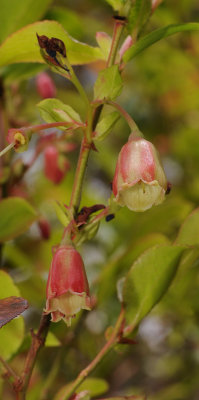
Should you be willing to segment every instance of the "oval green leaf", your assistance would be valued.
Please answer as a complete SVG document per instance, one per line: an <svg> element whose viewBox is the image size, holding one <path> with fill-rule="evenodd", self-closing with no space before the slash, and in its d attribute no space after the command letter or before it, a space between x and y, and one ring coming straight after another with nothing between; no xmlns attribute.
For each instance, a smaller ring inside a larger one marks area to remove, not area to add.
<svg viewBox="0 0 199 400"><path fill-rule="evenodd" d="M66 104L65 104L59 100L54 98L50 98L52 99L47 99L43 100L37 104L37 108L38 107L42 117L47 123L64 121L65 122L71 122L76 121L80 123L81 123L81 119L78 113L70 106Z"/></svg>
<svg viewBox="0 0 199 400"><path fill-rule="evenodd" d="M12 3L6 0L1 0L0 3L1 15L1 19L2 23L0 25L0 43L7 38L7 36L21 28L26 25L34 22L41 18L44 14L50 4L53 0L42 0L42 2L39 0L25 0L27 1L12 0Z"/></svg>
<svg viewBox="0 0 199 400"><path fill-rule="evenodd" d="M27 26L14 33L5 40L0 47L0 66L2 66L14 63L29 62L34 62L45 63L40 53L40 48L37 41L36 32L40 35L45 35L48 37L55 37L62 40L65 44L67 56L72 64L83 64L92 62L103 58L103 55L101 51L98 47L93 47L77 41L69 36L62 26L57 21L42 21Z"/></svg>
<svg viewBox="0 0 199 400"><path fill-rule="evenodd" d="M190 246L199 245L199 208L198 208L192 212L186 219L182 225L176 239L175 244L181 245L185 245Z"/></svg>
<svg viewBox="0 0 199 400"><path fill-rule="evenodd" d="M126 280L124 285L123 296L126 320L130 327L131 332L139 323L151 310L159 301L164 294L166 292L176 273L180 258L184 248L179 246L167 246L162 246L149 249L148 251L142 254L138 260L134 263L126 277Z"/></svg>
<svg viewBox="0 0 199 400"><path fill-rule="evenodd" d="M163 28L158 29L150 33L142 38L134 45L129 49L126 51L123 57L124 61L127 62L132 59L141 52L155 43L160 40L167 37L180 32L190 31L194 31L199 30L199 23L191 22L193 23L177 24L169 25Z"/></svg>
<svg viewBox="0 0 199 400"><path fill-rule="evenodd" d="M5 199L0 202L0 242L2 242L13 239L22 233L26 231L33 221L37 219L37 215L35 211L29 203L25 200L21 198L17 197L12 197Z"/></svg>
<svg viewBox="0 0 199 400"><path fill-rule="evenodd" d="M9 359L17 350L23 342L24 332L24 321L21 316L14 319L6 325L0 329L0 352L1 356L5 359ZM15 296L20 297L20 293L18 288L14 284L10 276L4 271L0 271L0 299L11 296Z"/></svg>
<svg viewBox="0 0 199 400"><path fill-rule="evenodd" d="M125 275L126 275L130 265L137 260L137 258L141 256L142 253L152 247L159 245L166 245L170 243L167 237L159 233L154 233L152 234L146 235L136 240L134 239L131 241L126 249L108 261L105 265L98 280L99 284L98 289L98 300L99 304L106 304L108 300L116 296L116 287L117 281Z"/></svg>

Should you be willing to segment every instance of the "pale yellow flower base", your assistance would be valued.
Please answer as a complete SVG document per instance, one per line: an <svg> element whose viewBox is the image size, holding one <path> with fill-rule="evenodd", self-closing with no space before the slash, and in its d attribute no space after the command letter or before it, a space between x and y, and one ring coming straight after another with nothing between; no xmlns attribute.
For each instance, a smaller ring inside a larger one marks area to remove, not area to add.
<svg viewBox="0 0 199 400"><path fill-rule="evenodd" d="M163 202L165 194L165 190L159 184L156 180L149 183L147 183L140 181L132 187L127 184L123 184L122 188L119 193L119 197L116 201L122 206L127 206L130 210L138 212L142 212L150 208L154 205L157 205Z"/></svg>
<svg viewBox="0 0 199 400"><path fill-rule="evenodd" d="M86 293L79 294L68 291L66 293L58 297L57 297L47 300L46 308L45 312L49 314L50 312L51 314L51 320L54 322L58 322L62 319L63 319L69 327L71 324L71 319L82 309L90 310L90 300L87 295Z"/></svg>

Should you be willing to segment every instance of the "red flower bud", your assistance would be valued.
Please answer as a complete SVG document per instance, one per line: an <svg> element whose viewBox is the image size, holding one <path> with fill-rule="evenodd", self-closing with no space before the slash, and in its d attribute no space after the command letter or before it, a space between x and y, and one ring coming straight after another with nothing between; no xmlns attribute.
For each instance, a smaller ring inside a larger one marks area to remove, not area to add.
<svg viewBox="0 0 199 400"><path fill-rule="evenodd" d="M75 316L81 309L85 309L89 310L91 305L89 294L89 288L83 261L80 254L75 249L72 245L66 245L58 248L54 254L49 273L47 285L47 289L46 314L51 313L51 318L53 322L57 322L63 319L69 326L71 323L71 318Z"/></svg>
<svg viewBox="0 0 199 400"><path fill-rule="evenodd" d="M69 169L70 168L70 164L69 162L64 156L60 155L58 150L55 146L51 145L47 147L46 148L44 154L44 166L45 176L54 183L56 184L60 183L63 178L64 178L66 173Z"/></svg>
<svg viewBox="0 0 199 400"><path fill-rule="evenodd" d="M42 238L45 240L48 240L50 238L51 228L49 223L46 219L42 218L40 218L38 222L38 226L40 230Z"/></svg>
<svg viewBox="0 0 199 400"><path fill-rule="evenodd" d="M135 138L133 135L130 135L128 142L123 146L120 152L117 163L113 183L113 191L116 202L122 206L126 206L133 211L145 211L154 205L158 205L163 201L167 187L167 180L156 149L152 143L140 137Z"/></svg>
<svg viewBox="0 0 199 400"><path fill-rule="evenodd" d="M36 86L39 96L44 99L47 98L52 98L56 96L56 88L53 81L49 75L45 72L41 73L36 77Z"/></svg>

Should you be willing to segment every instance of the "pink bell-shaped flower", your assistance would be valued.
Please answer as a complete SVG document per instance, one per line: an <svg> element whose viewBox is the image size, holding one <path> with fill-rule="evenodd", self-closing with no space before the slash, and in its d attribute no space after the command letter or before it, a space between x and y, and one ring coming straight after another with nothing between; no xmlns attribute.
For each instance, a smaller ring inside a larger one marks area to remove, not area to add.
<svg viewBox="0 0 199 400"><path fill-rule="evenodd" d="M89 288L85 270L83 261L78 251L71 245L66 245L60 247L55 251L49 273L47 285L47 298L45 311L47 314L51 313L51 320L56 323L62 319L69 325L71 324L71 318L73 317L82 309L90 310L91 306L91 303L89 295Z"/></svg>
<svg viewBox="0 0 199 400"><path fill-rule="evenodd" d="M144 211L155 205L162 203L167 189L167 180L157 151L153 144L141 137L135 137L131 134L127 143L122 148L119 154L113 181L113 193L115 197L115 201L122 206L127 206L130 210L137 211Z"/></svg>

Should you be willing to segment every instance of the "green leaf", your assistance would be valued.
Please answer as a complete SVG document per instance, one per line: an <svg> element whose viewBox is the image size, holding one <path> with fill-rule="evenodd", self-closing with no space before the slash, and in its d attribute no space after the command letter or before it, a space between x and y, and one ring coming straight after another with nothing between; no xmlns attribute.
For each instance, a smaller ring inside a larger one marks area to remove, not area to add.
<svg viewBox="0 0 199 400"><path fill-rule="evenodd" d="M162 246L149 249L148 251L142 254L138 260L134 263L126 277L123 294L125 312L125 316L128 324L133 328L137 326L142 319L149 313L152 308L156 305L167 290L175 275L182 252L185 248L178 246L173 246Z"/></svg>
<svg viewBox="0 0 199 400"><path fill-rule="evenodd" d="M104 55L105 59L108 59L109 54L111 46L112 40L112 39L107 33L103 32L97 32L96 35L96 40Z"/></svg>
<svg viewBox="0 0 199 400"><path fill-rule="evenodd" d="M13 239L22 233L26 231L33 221L37 219L37 215L35 211L29 203L25 200L21 198L14 197L4 199L0 203L0 242L2 242Z"/></svg>
<svg viewBox="0 0 199 400"><path fill-rule="evenodd" d="M57 347L61 345L61 343L55 335L51 332L49 332L47 336L47 338L45 342L45 346L50 347Z"/></svg>
<svg viewBox="0 0 199 400"><path fill-rule="evenodd" d="M52 204L54 209L57 216L57 217L63 226L66 227L70 221L67 215L66 214L66 210L64 206L63 205L56 201L52 201Z"/></svg>
<svg viewBox="0 0 199 400"><path fill-rule="evenodd" d="M118 65L114 65L101 71L100 72L94 86L94 99L97 100L102 100L106 99L111 100L115 99L121 92L123 83L120 75Z"/></svg>
<svg viewBox="0 0 199 400"><path fill-rule="evenodd" d="M109 387L108 383L103 379L99 378L88 378L76 389L76 393L79 393L86 390L92 398L100 395L103 394L108 391ZM61 388L60 390L56 395L54 399L55 400L59 400L66 395L66 394L70 389L72 383L69 383Z"/></svg>
<svg viewBox="0 0 199 400"><path fill-rule="evenodd" d="M47 123L64 121L65 122L71 122L76 121L81 123L81 119L78 113L71 107L70 106L63 103L59 100L52 98L50 99L46 99L37 104L38 109L39 108L41 116ZM63 127L64 131L67 128Z"/></svg>
<svg viewBox="0 0 199 400"><path fill-rule="evenodd" d="M155 233L146 235L136 240L134 239L130 242L127 248L121 251L111 259L105 265L101 272L100 276L98 280L99 283L98 288L98 298L99 304L106 304L108 300L114 298L116 295L116 286L118 279L122 278L127 272L132 264L142 253L148 249L157 245L165 245L169 244L168 238L159 233Z"/></svg>
<svg viewBox="0 0 199 400"><path fill-rule="evenodd" d="M50 37L55 37L61 39L65 43L67 55L71 64L83 64L92 62L103 58L101 50L97 47L93 47L77 41L70 37L61 25L55 21L42 21L27 26L16 32L5 40L0 47L0 66L16 63L27 62L34 62L45 63L40 53L40 48L37 40L36 33Z"/></svg>
<svg viewBox="0 0 199 400"><path fill-rule="evenodd" d="M17 350L22 343L24 335L24 321L22 317L17 317L7 324L0 329L0 352L1 356L5 359L9 359ZM4 271L0 271L0 299L11 296L15 296L20 297L20 293L18 289L14 284L10 276Z"/></svg>
<svg viewBox="0 0 199 400"><path fill-rule="evenodd" d="M110 4L115 11L120 11L120 9L124 6L124 2L125 4L126 0L106 0L106 2Z"/></svg>
<svg viewBox="0 0 199 400"><path fill-rule="evenodd" d="M52 6L47 12L45 16L46 20L55 20L59 22L67 31L70 35L76 37L74 38L78 39L84 36L84 32L83 25L84 22L82 18L80 18L77 12L68 8L60 6Z"/></svg>
<svg viewBox="0 0 199 400"><path fill-rule="evenodd" d="M126 52L123 57L123 60L126 62L130 60L145 49L149 47L158 41L162 39L177 33L187 31L194 31L199 30L199 23L198 23L192 22L194 23L179 24L169 25L163 28L158 29L150 33L142 38L134 45L129 49Z"/></svg>
<svg viewBox="0 0 199 400"><path fill-rule="evenodd" d="M112 129L113 127L120 117L120 114L117 112L115 111L108 114L100 120L100 121L97 125L95 131L96 132L95 139L99 141L104 139L109 133Z"/></svg>
<svg viewBox="0 0 199 400"><path fill-rule="evenodd" d="M50 4L53 0L42 0L42 2L39 0L26 0L25 2L17 0L12 0L12 3L6 0L0 0L1 19L2 23L0 25L0 43L7 38L7 36L26 25L34 22L41 18L44 14Z"/></svg>
<svg viewBox="0 0 199 400"><path fill-rule="evenodd" d="M128 27L131 32L133 31L139 34L139 33L148 20L151 13L151 0L136 0L133 5L131 9L130 14L128 18Z"/></svg>
<svg viewBox="0 0 199 400"><path fill-rule="evenodd" d="M184 245L194 246L195 245L199 245L199 208L197 208L188 216L182 225L176 239L175 244Z"/></svg>
<svg viewBox="0 0 199 400"><path fill-rule="evenodd" d="M28 79L36 75L42 71L46 69L46 66L38 63L22 63L20 64L13 64L8 66L1 69L0 74L3 78L6 84L9 84L13 82L20 82L20 81Z"/></svg>
<svg viewBox="0 0 199 400"><path fill-rule="evenodd" d="M79 387L77 391L78 392L85 390L88 390L90 395L93 397L103 394L108 391L109 387L108 383L103 379L99 378L87 378Z"/></svg>

